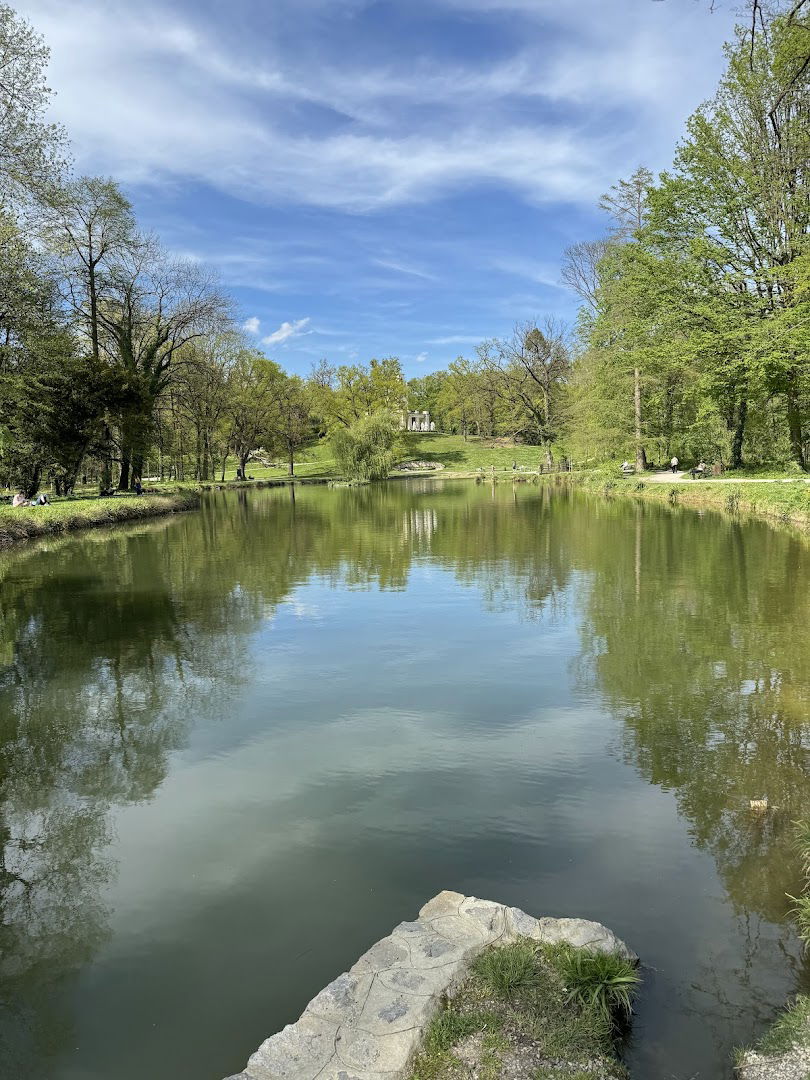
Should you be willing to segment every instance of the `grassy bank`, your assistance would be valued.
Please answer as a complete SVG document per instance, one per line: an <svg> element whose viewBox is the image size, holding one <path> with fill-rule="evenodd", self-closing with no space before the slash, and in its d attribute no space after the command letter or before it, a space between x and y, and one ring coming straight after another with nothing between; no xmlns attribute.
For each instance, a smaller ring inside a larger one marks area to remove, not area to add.
<svg viewBox="0 0 810 1080"><path fill-rule="evenodd" d="M199 494L186 491L148 496L122 496L111 498L80 498L55 501L46 506L13 508L7 505L0 507L0 541L2 545L33 538L59 534L90 527L108 526L117 523L158 516L198 508L200 500Z"/></svg>
<svg viewBox="0 0 810 1080"><path fill-rule="evenodd" d="M786 1010L753 1048L738 1052L736 1059L737 1074L740 1080L805 1080L810 1074L810 997L799 994ZM800 936L806 948L810 947L810 819L796 823L795 847L801 864L804 888L798 897L788 896L793 902L792 913Z"/></svg>
<svg viewBox="0 0 810 1080"><path fill-rule="evenodd" d="M477 1076L481 1080L496 1080L500 1077L530 1076L537 1080L612 1080L627 1076L616 1054L618 1032L627 1023L638 976L633 966L622 957L575 948L564 944L550 945L524 940L485 951L474 960L469 977L454 991L427 1031L422 1052L413 1065L411 1080L456 1080L463 1076Z"/></svg>
<svg viewBox="0 0 810 1080"><path fill-rule="evenodd" d="M622 477L603 470L589 472L577 472L554 479L608 495L624 495L689 506L713 508L733 513L750 513L800 525L810 528L810 486L800 479L784 483L758 483L736 484L731 480L675 481L671 483L648 483L642 476Z"/></svg>

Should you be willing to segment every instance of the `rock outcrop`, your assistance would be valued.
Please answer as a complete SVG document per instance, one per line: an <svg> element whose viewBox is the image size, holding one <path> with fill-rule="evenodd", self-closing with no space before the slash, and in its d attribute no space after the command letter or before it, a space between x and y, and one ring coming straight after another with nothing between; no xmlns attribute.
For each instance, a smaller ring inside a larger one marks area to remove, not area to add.
<svg viewBox="0 0 810 1080"><path fill-rule="evenodd" d="M410 1064L420 1047L423 1033L439 1006L442 996L465 976L473 957L488 946L528 938L542 942L563 942L600 951L617 952L635 961L637 956L609 930L598 923L577 919L534 918L519 909L445 890L423 906L416 921L400 923L389 936L374 944L355 964L312 999L299 1020L266 1040L250 1059L244 1071L227 1080L355 1080L400 1080L408 1075Z"/></svg>

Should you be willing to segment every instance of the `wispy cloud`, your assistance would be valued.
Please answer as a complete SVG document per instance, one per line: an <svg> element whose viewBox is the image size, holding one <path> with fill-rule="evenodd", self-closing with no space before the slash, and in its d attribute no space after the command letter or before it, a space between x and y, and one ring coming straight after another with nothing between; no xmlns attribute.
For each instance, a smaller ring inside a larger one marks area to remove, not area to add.
<svg viewBox="0 0 810 1080"><path fill-rule="evenodd" d="M495 258L491 263L494 268L504 273L519 277L549 288L562 288L559 265L551 262L511 256Z"/></svg>
<svg viewBox="0 0 810 1080"><path fill-rule="evenodd" d="M419 278L428 281L437 281L436 275L425 270L414 266L392 260L376 258L372 260L375 265L402 274Z"/></svg>
<svg viewBox="0 0 810 1080"><path fill-rule="evenodd" d="M292 322L288 321L284 321L277 330L262 338L262 344L268 345L279 344L283 343L306 332L306 328L310 321L309 316Z"/></svg>
<svg viewBox="0 0 810 1080"><path fill-rule="evenodd" d="M330 49L321 11L315 64L310 47L290 47L263 34L250 37L211 23L204 14L148 2L136 11L119 0L30 0L23 6L52 46L51 81L61 89L54 111L73 134L80 163L134 182L193 180L257 202L293 202L360 211L418 202L477 184L503 184L531 202L590 202L627 167L632 148L644 137L648 157L672 142L672 123L661 124L662 115L682 118L712 86L708 59L717 42L695 28L721 26L695 14L688 20L674 11L678 4L644 4L624 13L590 0L566 17L551 0L445 0L473 14L515 9L532 22L543 18L557 29L552 52L535 28L517 54L485 65L428 53L406 63L390 50L376 68ZM300 108L306 105L320 108L318 125L302 124ZM431 272L393 262L391 267L432 281ZM274 14L291 16L293 0L276 0ZM618 122L606 123L606 110L631 110Z"/></svg>
<svg viewBox="0 0 810 1080"><path fill-rule="evenodd" d="M259 334L260 322L259 318L255 316L252 316L247 318L243 324L243 329L247 332L253 334Z"/></svg>
<svg viewBox="0 0 810 1080"><path fill-rule="evenodd" d="M427 343L432 345L471 344L477 344L484 340L487 335L483 334L479 335L465 335L451 335L429 339Z"/></svg>
<svg viewBox="0 0 810 1080"><path fill-rule="evenodd" d="M415 363L421 364L425 362L428 358L428 353L422 350L414 359Z"/></svg>

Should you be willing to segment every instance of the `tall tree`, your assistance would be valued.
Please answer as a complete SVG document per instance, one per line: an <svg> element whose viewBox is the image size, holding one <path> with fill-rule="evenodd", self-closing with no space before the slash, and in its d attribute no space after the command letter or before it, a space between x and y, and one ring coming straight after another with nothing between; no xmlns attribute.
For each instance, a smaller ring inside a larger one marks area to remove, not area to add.
<svg viewBox="0 0 810 1080"><path fill-rule="evenodd" d="M0 205L7 210L13 206L20 209L25 205L39 200L52 189L64 167L65 135L61 128L45 120L52 93L46 82L46 68L50 53L42 37L8 5L0 3Z"/></svg>
<svg viewBox="0 0 810 1080"><path fill-rule="evenodd" d="M242 348L237 356L231 372L227 410L230 428L230 445L237 457L239 473L243 476L250 456L266 443L271 441L273 432L278 430L280 425L276 423L278 402L284 376L280 367L260 353Z"/></svg>
<svg viewBox="0 0 810 1080"><path fill-rule="evenodd" d="M144 458L148 445L156 400L167 384L172 363L184 346L206 335L215 334L227 329L229 305L220 292L212 275L195 263L171 258L163 252L152 237L144 237L111 267L109 294L99 309L102 347L110 362L122 372L129 389L129 404L120 415L121 464L119 488L125 490L142 471Z"/></svg>

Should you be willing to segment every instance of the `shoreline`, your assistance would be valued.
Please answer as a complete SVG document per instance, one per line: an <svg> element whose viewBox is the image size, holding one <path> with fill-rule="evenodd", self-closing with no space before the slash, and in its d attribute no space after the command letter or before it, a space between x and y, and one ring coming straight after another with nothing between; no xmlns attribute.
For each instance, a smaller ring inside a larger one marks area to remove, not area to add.
<svg viewBox="0 0 810 1080"><path fill-rule="evenodd" d="M201 502L200 494L190 491L177 493L142 496L123 496L108 498L66 500L37 507L0 507L0 547L5 548L30 540L51 536L60 536L81 530L102 527L198 509Z"/></svg>
<svg viewBox="0 0 810 1080"><path fill-rule="evenodd" d="M572 473L556 474L553 482L577 487L607 496L620 495L695 508L708 508L724 512L730 516L736 516L741 513L806 529L810 528L810 488L803 479L789 482L716 480L674 480L670 483L652 482L641 477L612 477L603 473Z"/></svg>
<svg viewBox="0 0 810 1080"><path fill-rule="evenodd" d="M241 1071L226 1080L261 1080L270 1076L301 1080L378 1080L382 1074L390 1080L451 1080L460 1073L463 1036L505 1033L494 1012L499 1002L485 1002L486 1013L475 1009L476 987L467 979L476 969L476 959L512 947L530 962L535 976L500 995L518 1007L524 997L526 1009L509 1018L521 1028L511 1047L505 1036L472 1054L482 1066L482 1049L490 1064L507 1066L506 1075L532 1075L560 1079L588 1074L619 1079L627 1075L615 1054L609 1015L601 1014L586 997L568 993L577 982L572 970L566 986L552 965L541 963L545 950L559 961L576 954L589 960L601 955L611 973L621 972L628 987L624 1000L629 1021L631 1000L638 982L636 954L606 926L579 918L534 917L512 906L444 890L423 905L416 920L401 922L311 1000L298 1020L265 1039ZM525 1062L527 1046L533 1051L531 1068L514 1069ZM437 1028L444 1042L437 1055ZM532 992L545 982L545 995Z"/></svg>
<svg viewBox="0 0 810 1080"><path fill-rule="evenodd" d="M382 481L418 479L507 483L545 483L579 489L605 497L622 496L696 509L707 508L736 517L742 514L810 531L810 485L804 480L686 480L678 477L670 483L634 475L629 477L617 476L606 470L545 473L505 469L492 472L442 469L395 473ZM5 548L25 541L198 509L204 492L260 489L298 485L323 486L342 483L341 478L323 476L295 477L272 477L243 481L203 481L171 492L140 496L125 495L114 498L81 498L56 502L44 507L15 508L0 505L0 548Z"/></svg>

